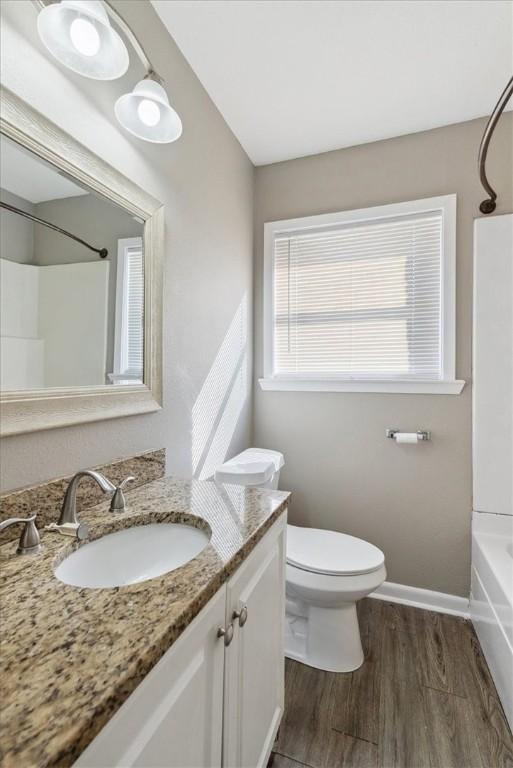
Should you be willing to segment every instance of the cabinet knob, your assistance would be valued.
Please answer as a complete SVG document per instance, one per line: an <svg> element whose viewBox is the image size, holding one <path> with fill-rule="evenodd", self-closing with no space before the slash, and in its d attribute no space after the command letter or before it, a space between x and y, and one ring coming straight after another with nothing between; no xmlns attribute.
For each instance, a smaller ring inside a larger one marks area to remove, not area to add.
<svg viewBox="0 0 513 768"><path fill-rule="evenodd" d="M241 611L234 610L232 617L234 620L238 619L240 628L244 626L247 620L248 616L248 610L245 604L240 610Z"/></svg>
<svg viewBox="0 0 513 768"><path fill-rule="evenodd" d="M233 623L230 623L227 628L221 627L218 630L217 634L218 638L224 637L224 644L226 647L230 645L231 641L232 641L234 632Z"/></svg>

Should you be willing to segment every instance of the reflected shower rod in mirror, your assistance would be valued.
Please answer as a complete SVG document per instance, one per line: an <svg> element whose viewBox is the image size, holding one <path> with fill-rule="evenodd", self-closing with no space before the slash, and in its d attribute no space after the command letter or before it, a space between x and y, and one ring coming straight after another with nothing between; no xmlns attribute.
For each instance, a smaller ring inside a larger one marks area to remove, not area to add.
<svg viewBox="0 0 513 768"><path fill-rule="evenodd" d="M124 75L129 67L129 54L123 38L112 25L112 20L129 42L143 65L146 73L131 92L120 96L115 103L114 110L117 120L128 132L143 140L155 143L169 143L178 139L182 132L182 123L177 113L171 106L161 78L157 73L141 43L131 27L108 0L32 0L39 10L37 25L40 38L48 51L63 65L82 76L99 80L114 80Z"/></svg>
<svg viewBox="0 0 513 768"><path fill-rule="evenodd" d="M96 248L77 236L65 230L54 224L31 214L10 204L0 201L0 207L10 212L15 213L34 222L42 225L48 228L68 237L81 244L90 250L98 254L103 259L108 256L108 250L105 248Z"/></svg>
<svg viewBox="0 0 513 768"><path fill-rule="evenodd" d="M513 93L513 77L511 77L500 97L487 123L480 145L478 157L478 165L481 184L490 197L481 202L479 209L483 214L490 214L495 210L496 206L497 194L490 184L486 174L486 161L488 148L496 125L500 117Z"/></svg>

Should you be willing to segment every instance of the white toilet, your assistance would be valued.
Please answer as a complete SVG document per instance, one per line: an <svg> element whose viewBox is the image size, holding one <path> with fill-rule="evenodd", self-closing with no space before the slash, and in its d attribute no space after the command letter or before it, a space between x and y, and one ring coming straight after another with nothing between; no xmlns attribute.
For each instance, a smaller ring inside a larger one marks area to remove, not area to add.
<svg viewBox="0 0 513 768"><path fill-rule="evenodd" d="M356 610L356 602L374 591L386 578L384 555L376 546L358 538L337 532L287 525L286 612L285 655L315 668L336 672L347 672L357 669L364 661ZM215 474L215 481L255 487L277 489L280 471L284 463L283 455L276 451L252 448L244 451L219 467Z"/></svg>

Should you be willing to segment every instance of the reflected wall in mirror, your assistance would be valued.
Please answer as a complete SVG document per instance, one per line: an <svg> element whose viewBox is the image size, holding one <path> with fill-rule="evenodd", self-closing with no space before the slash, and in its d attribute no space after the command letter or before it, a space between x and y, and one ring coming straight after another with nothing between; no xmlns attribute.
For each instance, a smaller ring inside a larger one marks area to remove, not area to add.
<svg viewBox="0 0 513 768"><path fill-rule="evenodd" d="M1 214L0 283L1 296L0 333L0 387L4 391L142 383L144 366L144 221L90 189L2 134L0 138L0 190ZM39 219L68 233L55 230L34 219Z"/></svg>

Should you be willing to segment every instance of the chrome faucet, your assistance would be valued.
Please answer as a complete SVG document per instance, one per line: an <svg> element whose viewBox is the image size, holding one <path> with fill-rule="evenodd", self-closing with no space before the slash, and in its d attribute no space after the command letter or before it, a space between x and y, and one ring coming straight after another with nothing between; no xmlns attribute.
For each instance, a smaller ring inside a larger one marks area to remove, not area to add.
<svg viewBox="0 0 513 768"><path fill-rule="evenodd" d="M76 494L79 483L82 477L92 477L105 493L110 493L115 494L116 488L108 479L98 472L91 470L84 470L76 473L71 480L65 494L57 526L68 525L79 526L80 524L77 516L76 505Z"/></svg>

